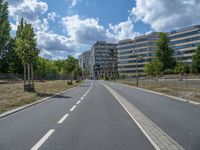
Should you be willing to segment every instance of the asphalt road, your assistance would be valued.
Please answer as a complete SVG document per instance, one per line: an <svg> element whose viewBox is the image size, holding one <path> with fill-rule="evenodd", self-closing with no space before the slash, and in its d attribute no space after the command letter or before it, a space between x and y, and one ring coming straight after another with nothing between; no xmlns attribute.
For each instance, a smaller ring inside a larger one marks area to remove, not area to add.
<svg viewBox="0 0 200 150"><path fill-rule="evenodd" d="M147 150L156 149L157 145L161 150L166 143L170 146L178 147L182 149L200 150L200 107L175 100L165 97L145 92L132 88L113 83L100 81L86 81L85 84L80 86L65 93L49 99L46 101L18 112L1 119L0 120L0 150L25 150L30 149L34 150L38 149L45 150L110 150Z"/></svg>

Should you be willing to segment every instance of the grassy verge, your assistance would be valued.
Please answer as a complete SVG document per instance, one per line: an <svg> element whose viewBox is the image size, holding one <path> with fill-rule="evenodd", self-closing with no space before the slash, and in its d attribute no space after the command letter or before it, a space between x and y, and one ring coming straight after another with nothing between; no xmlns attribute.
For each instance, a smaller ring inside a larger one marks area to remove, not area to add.
<svg viewBox="0 0 200 150"><path fill-rule="evenodd" d="M48 81L42 82L36 81L35 84L35 88L36 92L24 92L23 89L23 82L7 82L0 84L0 113L4 112L23 105L28 104L46 97L54 95L54 94L68 89L77 85L78 85L78 83L74 83L74 85L67 85L67 82L62 80L57 80L53 81Z"/></svg>
<svg viewBox="0 0 200 150"><path fill-rule="evenodd" d="M158 84L147 82L139 82L139 88L141 88L145 89L162 93L178 97L191 100L193 101L200 102L200 88L195 87L191 86L187 86L187 87L182 85L174 84L175 85L171 84L156 83ZM133 86L137 85L135 83L127 80L118 80L114 82L116 82L125 84Z"/></svg>

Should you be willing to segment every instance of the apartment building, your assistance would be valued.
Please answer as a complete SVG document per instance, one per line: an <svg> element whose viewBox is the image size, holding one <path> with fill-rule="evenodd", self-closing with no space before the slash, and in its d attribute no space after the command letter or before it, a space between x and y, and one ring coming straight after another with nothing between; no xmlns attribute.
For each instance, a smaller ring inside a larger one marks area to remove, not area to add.
<svg viewBox="0 0 200 150"><path fill-rule="evenodd" d="M111 77L117 73L117 44L113 43L108 43L105 41L98 41L92 46L91 50L90 67L90 73L92 78L97 79L103 77Z"/></svg>
<svg viewBox="0 0 200 150"><path fill-rule="evenodd" d="M86 74L86 77L88 73L89 75L90 67L90 63L91 55L91 51L89 50L84 52L78 57L79 63L79 64L85 76Z"/></svg>
<svg viewBox="0 0 200 150"><path fill-rule="evenodd" d="M135 39L131 39L119 41L118 46L118 72L121 74L129 74L140 73L144 72L144 65L152 60L155 56L156 45L157 41L159 38L159 33L155 32L152 33L147 35L136 37Z"/></svg>
<svg viewBox="0 0 200 150"><path fill-rule="evenodd" d="M180 62L189 63L189 65L192 61L192 57L195 53L195 51L200 43L200 25L197 25L190 27L174 31L169 32L168 36L169 36L171 46L174 51L174 56L177 61L182 61Z"/></svg>

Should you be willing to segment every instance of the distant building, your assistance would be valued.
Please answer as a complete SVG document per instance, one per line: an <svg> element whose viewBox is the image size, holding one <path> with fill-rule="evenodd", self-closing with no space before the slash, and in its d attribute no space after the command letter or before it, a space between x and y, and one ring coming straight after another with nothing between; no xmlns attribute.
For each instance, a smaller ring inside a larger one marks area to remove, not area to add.
<svg viewBox="0 0 200 150"><path fill-rule="evenodd" d="M115 75L116 75L117 71L117 44L113 43L108 43L105 41L98 41L92 46L91 51L90 68L90 73L92 78L97 78L106 77L111 77Z"/></svg>
<svg viewBox="0 0 200 150"><path fill-rule="evenodd" d="M155 56L156 45L157 41L159 38L159 33L155 32L147 35L136 37L135 39L131 39L119 41L118 46L118 72L121 74L128 74L143 73L144 71L144 65L152 60Z"/></svg>
<svg viewBox="0 0 200 150"><path fill-rule="evenodd" d="M90 50L84 52L79 56L78 60L79 58L79 63L81 68L83 72L83 74L85 77L85 78L89 77L90 71L90 66L91 52Z"/></svg>
<svg viewBox="0 0 200 150"><path fill-rule="evenodd" d="M179 30L169 32L168 36L169 36L171 46L174 51L174 56L177 61L179 61L187 63L191 63L192 61L192 57L195 53L195 51L200 43L200 25L196 25L191 27L181 29Z"/></svg>

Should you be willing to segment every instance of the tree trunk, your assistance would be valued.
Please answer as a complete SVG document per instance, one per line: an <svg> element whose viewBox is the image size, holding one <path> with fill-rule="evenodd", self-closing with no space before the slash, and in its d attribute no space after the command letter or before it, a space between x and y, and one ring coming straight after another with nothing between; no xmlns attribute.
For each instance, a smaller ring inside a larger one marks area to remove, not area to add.
<svg viewBox="0 0 200 150"><path fill-rule="evenodd" d="M71 74L70 81L72 85L72 72Z"/></svg>
<svg viewBox="0 0 200 150"><path fill-rule="evenodd" d="M30 64L28 64L28 84L30 87Z"/></svg>
<svg viewBox="0 0 200 150"><path fill-rule="evenodd" d="M24 85L26 85L26 65L24 63Z"/></svg>
<svg viewBox="0 0 200 150"><path fill-rule="evenodd" d="M33 68L33 64L31 64L31 73L32 85L34 85L34 77Z"/></svg>

